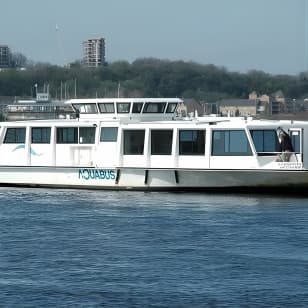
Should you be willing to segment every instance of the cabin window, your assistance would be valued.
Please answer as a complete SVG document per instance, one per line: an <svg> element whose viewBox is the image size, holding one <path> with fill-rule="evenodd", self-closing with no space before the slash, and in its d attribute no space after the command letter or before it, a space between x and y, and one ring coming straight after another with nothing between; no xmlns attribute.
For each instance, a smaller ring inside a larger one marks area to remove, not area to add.
<svg viewBox="0 0 308 308"><path fill-rule="evenodd" d="M33 127L31 130L31 143L45 144L49 144L50 142L51 128L49 127Z"/></svg>
<svg viewBox="0 0 308 308"><path fill-rule="evenodd" d="M60 144L90 144L94 144L95 142L95 127L79 127L81 128L75 127L58 127L57 130L57 143Z"/></svg>
<svg viewBox="0 0 308 308"><path fill-rule="evenodd" d="M68 144L70 143L74 144L78 143L78 128L76 127L58 127L57 130L57 143L60 144Z"/></svg>
<svg viewBox="0 0 308 308"><path fill-rule="evenodd" d="M276 130L250 130L251 136L257 153L273 153L278 152L279 146L279 141L278 139Z"/></svg>
<svg viewBox="0 0 308 308"><path fill-rule="evenodd" d="M115 142L117 141L118 129L117 127L103 127L101 128L100 141L103 142Z"/></svg>
<svg viewBox="0 0 308 308"><path fill-rule="evenodd" d="M291 140L293 147L295 153L300 153L301 151L301 144L300 131L291 131Z"/></svg>
<svg viewBox="0 0 308 308"><path fill-rule="evenodd" d="M144 146L145 130L124 130L124 155L143 155L144 151Z"/></svg>
<svg viewBox="0 0 308 308"><path fill-rule="evenodd" d="M129 113L130 111L130 105L132 104L128 103L117 103L117 113Z"/></svg>
<svg viewBox="0 0 308 308"><path fill-rule="evenodd" d="M79 113L96 114L97 112L97 108L96 104L73 104L73 106Z"/></svg>
<svg viewBox="0 0 308 308"><path fill-rule="evenodd" d="M166 113L174 113L176 109L177 105L177 103L168 103L167 110L166 108Z"/></svg>
<svg viewBox="0 0 308 308"><path fill-rule="evenodd" d="M95 127L80 127L79 130L79 143L82 144L94 144L95 142Z"/></svg>
<svg viewBox="0 0 308 308"><path fill-rule="evenodd" d="M179 133L179 154L182 155L204 155L205 153L205 130L180 130Z"/></svg>
<svg viewBox="0 0 308 308"><path fill-rule="evenodd" d="M144 103L133 103L132 113L141 113L142 108L143 104Z"/></svg>
<svg viewBox="0 0 308 308"><path fill-rule="evenodd" d="M99 104L99 109L101 113L113 113L115 112L114 105L113 103L99 103L98 106Z"/></svg>
<svg viewBox="0 0 308 308"><path fill-rule="evenodd" d="M172 144L173 130L151 130L151 155L171 155L172 149Z"/></svg>
<svg viewBox="0 0 308 308"><path fill-rule="evenodd" d="M252 155L251 149L249 143L245 130L214 130L212 136L212 156L243 156Z"/></svg>
<svg viewBox="0 0 308 308"><path fill-rule="evenodd" d="M144 110L143 108L143 113L164 113L165 108L166 104L167 103L157 102L159 103L154 103L150 102L152 103L145 103Z"/></svg>
<svg viewBox="0 0 308 308"><path fill-rule="evenodd" d="M25 143L26 129L25 127L22 127L18 128L7 128L5 137L4 142L5 143Z"/></svg>

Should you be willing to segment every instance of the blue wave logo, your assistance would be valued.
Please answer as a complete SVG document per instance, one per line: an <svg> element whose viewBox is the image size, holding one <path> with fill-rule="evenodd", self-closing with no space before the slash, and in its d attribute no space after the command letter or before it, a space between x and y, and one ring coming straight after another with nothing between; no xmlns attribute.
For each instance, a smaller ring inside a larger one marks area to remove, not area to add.
<svg viewBox="0 0 308 308"><path fill-rule="evenodd" d="M23 144L16 147L16 148L11 151L13 152L20 149L25 149L25 145Z"/></svg>
<svg viewBox="0 0 308 308"><path fill-rule="evenodd" d="M15 150L25 149L25 145L23 143L22 145L18 145L17 147L12 150L12 152L17 151ZM41 156L42 154L41 152L40 154L36 153L30 146L30 154L34 156Z"/></svg>

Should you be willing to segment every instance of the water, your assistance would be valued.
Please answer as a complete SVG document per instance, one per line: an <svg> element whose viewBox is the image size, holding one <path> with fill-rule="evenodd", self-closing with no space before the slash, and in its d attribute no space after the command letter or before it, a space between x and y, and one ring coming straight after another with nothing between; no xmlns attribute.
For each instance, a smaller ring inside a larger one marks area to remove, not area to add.
<svg viewBox="0 0 308 308"><path fill-rule="evenodd" d="M0 307L219 307L308 307L308 199L303 198L251 195L228 195L92 191L36 189L0 188Z"/></svg>

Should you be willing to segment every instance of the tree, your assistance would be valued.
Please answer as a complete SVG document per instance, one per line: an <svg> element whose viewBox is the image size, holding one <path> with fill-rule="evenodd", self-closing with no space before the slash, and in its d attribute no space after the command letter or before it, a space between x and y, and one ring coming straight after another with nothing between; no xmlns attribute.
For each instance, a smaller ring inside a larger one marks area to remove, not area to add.
<svg viewBox="0 0 308 308"><path fill-rule="evenodd" d="M17 96L30 95L31 90L36 82L40 86L47 83L53 98L65 97L61 95L64 83L71 97L75 97L75 85L77 85L77 97L113 97L117 96L120 84L120 97L130 97L134 96L143 97L176 97L191 98L213 102L223 98L247 98L252 91L262 94L270 94L281 89L286 97L295 98L307 97L308 81L307 74L302 73L298 76L280 75L271 75L261 71L251 71L246 74L237 72L229 72L225 67L218 67L212 64L203 65L193 62L163 60L152 58L146 58L138 59L131 63L124 61L117 61L98 68L84 68L77 60L68 67L63 67L42 63L31 63L21 54L16 53L13 58L15 67L27 66L27 70L4 70L0 72L0 96Z"/></svg>
<svg viewBox="0 0 308 308"><path fill-rule="evenodd" d="M27 58L21 53L16 53L16 52L11 54L11 67L17 68L26 67L28 62Z"/></svg>

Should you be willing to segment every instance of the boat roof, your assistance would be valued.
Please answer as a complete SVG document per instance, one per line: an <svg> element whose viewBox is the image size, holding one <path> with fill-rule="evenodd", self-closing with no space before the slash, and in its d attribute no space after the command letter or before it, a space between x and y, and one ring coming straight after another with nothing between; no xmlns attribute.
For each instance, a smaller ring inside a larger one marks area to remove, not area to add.
<svg viewBox="0 0 308 308"><path fill-rule="evenodd" d="M179 103L183 102L183 100L179 98L84 98L80 99L72 99L65 101L66 104L81 103L90 103L109 102L174 102Z"/></svg>
<svg viewBox="0 0 308 308"><path fill-rule="evenodd" d="M129 118L155 120L159 118L164 119L171 119L177 112L178 106L184 101L178 98L87 98L83 99L72 99L65 102L65 104L71 105L80 118L120 118Z"/></svg>

